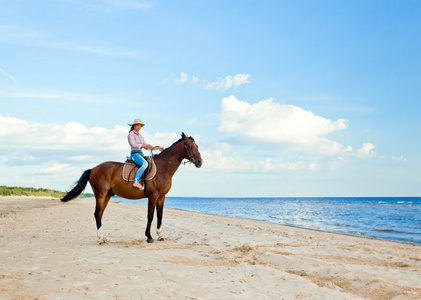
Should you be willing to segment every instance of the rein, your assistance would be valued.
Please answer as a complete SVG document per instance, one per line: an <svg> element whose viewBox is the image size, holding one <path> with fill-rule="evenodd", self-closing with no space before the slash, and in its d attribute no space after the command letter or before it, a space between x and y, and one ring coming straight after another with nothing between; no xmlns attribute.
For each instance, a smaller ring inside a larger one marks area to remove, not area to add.
<svg viewBox="0 0 421 300"><path fill-rule="evenodd" d="M191 164L192 162L190 160L186 161L182 161L181 163L174 163L170 161L167 160L168 163L174 165L185 165L189 163Z"/></svg>
<svg viewBox="0 0 421 300"><path fill-rule="evenodd" d="M187 142L189 141L184 141L184 148L186 151L188 155L188 161L186 161L179 163L174 163L168 160L167 159L167 163L174 165L184 165L190 163L194 163L193 159L195 156L200 154L200 152L194 153L195 154L190 154L187 147ZM153 150L154 149L151 149L151 155Z"/></svg>

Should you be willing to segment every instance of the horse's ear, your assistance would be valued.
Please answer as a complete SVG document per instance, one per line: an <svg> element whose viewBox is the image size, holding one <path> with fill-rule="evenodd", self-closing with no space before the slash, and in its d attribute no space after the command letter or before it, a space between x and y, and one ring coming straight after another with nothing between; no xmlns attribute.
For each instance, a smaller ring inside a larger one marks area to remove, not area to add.
<svg viewBox="0 0 421 300"><path fill-rule="evenodd" d="M181 135L183 139L186 139L187 137L184 133L183 131Z"/></svg>

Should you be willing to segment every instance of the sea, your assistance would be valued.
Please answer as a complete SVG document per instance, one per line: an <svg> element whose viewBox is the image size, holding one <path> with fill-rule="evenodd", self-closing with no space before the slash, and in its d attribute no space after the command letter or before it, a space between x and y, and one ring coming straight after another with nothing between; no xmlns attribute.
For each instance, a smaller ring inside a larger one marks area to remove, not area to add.
<svg viewBox="0 0 421 300"><path fill-rule="evenodd" d="M266 222L352 235L415 244L421 244L421 197L395 197L323 198L245 198L167 197L165 201L165 207L210 214L262 221ZM147 205L147 199L131 200L117 197L113 199L129 204L138 205Z"/></svg>

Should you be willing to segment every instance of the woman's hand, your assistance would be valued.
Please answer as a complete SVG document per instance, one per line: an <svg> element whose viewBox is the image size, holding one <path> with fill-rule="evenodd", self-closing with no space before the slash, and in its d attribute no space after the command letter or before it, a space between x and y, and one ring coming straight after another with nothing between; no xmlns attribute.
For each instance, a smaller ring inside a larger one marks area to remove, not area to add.
<svg viewBox="0 0 421 300"><path fill-rule="evenodd" d="M156 150L163 151L164 149L164 147L155 146L155 147L149 144L145 145L142 145L142 148L145 148L149 150Z"/></svg>
<svg viewBox="0 0 421 300"><path fill-rule="evenodd" d="M151 150L156 150L163 151L164 149L164 147L156 146L154 146L154 148L153 146Z"/></svg>

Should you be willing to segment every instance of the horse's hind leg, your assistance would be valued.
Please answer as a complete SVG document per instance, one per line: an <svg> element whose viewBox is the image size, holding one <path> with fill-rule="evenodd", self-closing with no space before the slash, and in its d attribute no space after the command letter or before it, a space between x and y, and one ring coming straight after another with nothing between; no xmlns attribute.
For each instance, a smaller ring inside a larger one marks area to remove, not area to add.
<svg viewBox="0 0 421 300"><path fill-rule="evenodd" d="M105 235L103 234L102 229L102 218L103 214L112 195L108 192L104 195L103 193L95 193L96 201L96 207L94 215L95 217L97 229L97 235L100 240L100 244L106 243Z"/></svg>
<svg viewBox="0 0 421 300"><path fill-rule="evenodd" d="M160 241L164 241L164 239L162 235L162 225L163 209L165 198L165 197L158 199L156 207L157 211L157 230L158 240Z"/></svg>

